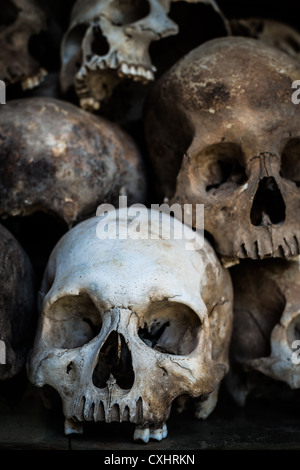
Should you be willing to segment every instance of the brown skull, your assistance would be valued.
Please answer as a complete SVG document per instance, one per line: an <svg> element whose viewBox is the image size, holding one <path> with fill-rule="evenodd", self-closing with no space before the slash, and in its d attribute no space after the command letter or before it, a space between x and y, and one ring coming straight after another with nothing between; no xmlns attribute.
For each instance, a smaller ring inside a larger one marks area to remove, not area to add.
<svg viewBox="0 0 300 470"><path fill-rule="evenodd" d="M261 41L270 46L277 48L291 56L299 59L300 55L300 35L298 31L289 25L278 21L262 18L249 18L245 19L235 19L231 21L232 31L234 35L241 36L252 37Z"/></svg>
<svg viewBox="0 0 300 470"><path fill-rule="evenodd" d="M189 53L158 81L149 98L146 119L146 134L150 154L161 190L160 196L170 198L173 202L205 204L205 228L213 237L217 251L223 256L240 258L289 257L299 253L300 224L298 215L300 208L300 168L298 164L300 148L300 119L299 108L292 103L292 82L300 78L300 66L289 56L253 39L231 37L210 41Z"/></svg>
<svg viewBox="0 0 300 470"><path fill-rule="evenodd" d="M142 202L145 194L145 184L141 158L137 148L128 135L115 125L102 118L93 116L68 103L50 98L31 98L10 102L1 108L0 117L0 153L1 157L0 178L0 191L2 195L0 205L0 216L4 218L11 216L27 216L39 211L54 214L69 227L81 220L95 214L98 205L104 202L117 203L119 195L128 195L128 204Z"/></svg>
<svg viewBox="0 0 300 470"><path fill-rule="evenodd" d="M20 81L23 89L33 88L42 82L46 74L46 72L31 55L29 51L29 45L31 38L47 28L46 16L36 0L2 0L0 10L0 78L11 85Z"/></svg>

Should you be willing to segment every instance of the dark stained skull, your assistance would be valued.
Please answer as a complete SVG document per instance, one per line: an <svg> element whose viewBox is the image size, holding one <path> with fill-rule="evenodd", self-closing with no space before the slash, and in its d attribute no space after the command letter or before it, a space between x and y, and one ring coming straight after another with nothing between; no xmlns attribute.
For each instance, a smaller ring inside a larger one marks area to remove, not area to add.
<svg viewBox="0 0 300 470"><path fill-rule="evenodd" d="M28 351L32 344L34 337L36 322L36 300L35 283L33 270L29 259L20 245L10 232L0 225L0 342L0 391L1 389L1 382L16 377L19 372L24 368Z"/></svg>
<svg viewBox="0 0 300 470"><path fill-rule="evenodd" d="M42 82L47 72L42 68L29 52L30 48L30 42L32 38L47 29L46 15L39 4L38 0L1 0L0 13L0 79L9 84L20 83L23 89L34 88Z"/></svg>
<svg viewBox="0 0 300 470"><path fill-rule="evenodd" d="M280 51L253 39L237 37L229 37L210 41L195 49L181 60L156 83L149 98L146 115L146 134L150 156L156 172L161 197L182 204L205 204L205 229L213 237L216 250L224 257L261 259L267 257L291 257L300 253L300 165L300 110L292 101L292 82L300 78L300 66L297 61Z"/></svg>

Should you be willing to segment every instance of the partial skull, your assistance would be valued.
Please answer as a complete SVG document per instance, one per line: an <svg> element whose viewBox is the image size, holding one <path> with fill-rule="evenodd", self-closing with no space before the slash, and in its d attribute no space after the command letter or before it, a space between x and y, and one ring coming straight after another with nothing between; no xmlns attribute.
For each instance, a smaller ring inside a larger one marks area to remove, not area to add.
<svg viewBox="0 0 300 470"><path fill-rule="evenodd" d="M257 39L268 45L279 49L280 50L297 59L300 59L300 33L295 29L289 25L282 22L264 18L248 18L246 19L235 19L231 21L232 31L234 35L250 37Z"/></svg>
<svg viewBox="0 0 300 470"><path fill-rule="evenodd" d="M294 214L300 214L300 168L298 164L300 148L299 127L300 121L299 108L292 103L292 83L300 77L300 64L286 54L253 39L234 37L211 40L195 49L181 60L155 84L148 100L145 130L150 155L156 174L161 198L168 198L177 203L205 204L206 230L213 238L215 248L222 257L261 259L267 257L291 257L300 253L300 218Z"/></svg>
<svg viewBox="0 0 300 470"><path fill-rule="evenodd" d="M0 205L0 214L2 218L30 215L38 211L54 214L65 223L68 228L79 221L96 214L97 206L104 202L117 204L119 195L127 196L129 204L144 202L146 184L144 175L142 158L137 147L131 138L117 126L103 118L91 115L66 102L44 97L18 100L9 102L0 112L0 152L1 156L0 183L1 200Z"/></svg>
<svg viewBox="0 0 300 470"><path fill-rule="evenodd" d="M36 325L36 312L35 282L34 273L29 259L18 242L9 231L0 225L0 389L1 387L1 382L14 378L24 369L28 352L32 346L34 338L34 329Z"/></svg>
<svg viewBox="0 0 300 470"><path fill-rule="evenodd" d="M168 239L161 234L161 228L166 226L183 233L183 226L180 221L160 212L139 209L138 219L128 216L126 209L108 212L104 218L96 217L83 222L68 232L59 242L50 257L41 289L42 307L35 343L28 362L29 379L38 387L46 385L54 388L62 399L66 433L81 432L84 421L129 421L136 424L134 439L148 442L150 438L160 440L167 436L166 424L173 400L181 394L201 398L197 411L198 418L206 418L216 406L219 384L228 370L228 354L232 323L232 286L228 271L222 267L209 243L202 239L201 249L194 231L186 226L181 239ZM133 224L139 226L130 238L124 236ZM105 238L99 227L100 219L107 227Z"/></svg>
<svg viewBox="0 0 300 470"><path fill-rule="evenodd" d="M33 88L39 85L44 79L47 73L32 56L30 53L30 43L33 38L43 31L47 30L47 22L45 13L40 6L37 0L2 0L0 11L0 79L9 84L20 83L24 90Z"/></svg>
<svg viewBox="0 0 300 470"><path fill-rule="evenodd" d="M80 99L80 106L91 111L99 109L101 101L110 97L116 85L125 77L146 83L154 79L155 68L151 62L148 49L151 42L178 32L178 27L167 15L169 10L170 0L77 0L73 8L69 28L63 40L61 53L62 59L61 83L64 94L73 84Z"/></svg>
<svg viewBox="0 0 300 470"><path fill-rule="evenodd" d="M300 367L299 363L300 329L300 263L299 259L291 261L276 259L278 260L245 261L231 269L231 275L234 288L234 324L231 348L231 370L227 381L228 387L238 404L244 405L249 394L266 395L276 389L271 381L278 381L286 384L293 390L300 388Z"/></svg>

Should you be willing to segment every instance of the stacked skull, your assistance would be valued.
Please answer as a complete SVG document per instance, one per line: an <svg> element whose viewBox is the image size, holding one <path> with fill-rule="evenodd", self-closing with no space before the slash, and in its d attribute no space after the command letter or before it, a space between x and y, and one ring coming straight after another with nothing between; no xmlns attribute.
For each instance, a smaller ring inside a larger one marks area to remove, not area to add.
<svg viewBox="0 0 300 470"><path fill-rule="evenodd" d="M194 50L180 61L156 83L150 96L146 117L146 133L150 155L155 169L161 196L177 203L205 204L205 229L225 265L242 264L232 269L235 298L235 311L232 347L232 361L241 365L243 370L253 368L293 387L298 387L297 366L292 364L292 344L297 336L294 326L289 326L298 316L297 287L299 268L298 262L286 261L300 254L300 225L299 220L300 202L298 161L300 145L299 134L300 117L298 108L292 102L292 84L300 75L300 67L297 61L289 55L254 39L234 37L211 41ZM258 275L265 279L263 294L255 291ZM241 404L249 390L240 389L233 392ZM250 265L241 261L249 258L255 260ZM268 265L262 262L266 258L273 258ZM282 265L275 258L283 259ZM270 283L276 288L270 290Z"/></svg>

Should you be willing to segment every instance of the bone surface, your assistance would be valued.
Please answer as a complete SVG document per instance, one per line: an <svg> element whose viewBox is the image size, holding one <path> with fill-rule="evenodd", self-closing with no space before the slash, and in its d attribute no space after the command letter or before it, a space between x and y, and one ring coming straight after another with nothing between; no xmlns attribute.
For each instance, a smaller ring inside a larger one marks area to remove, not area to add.
<svg viewBox="0 0 300 470"><path fill-rule="evenodd" d="M221 381L228 370L228 353L232 324L232 287L228 272L222 267L209 243L201 238L203 245L194 245L200 236L187 227L182 239L168 239L160 234L161 223L183 230L181 222L163 213L161 221L154 216L160 212L142 210L139 217L140 236L136 239L120 236L134 223L135 217L127 217L127 209L121 209L117 212L108 212L105 221L109 238L98 238L100 216L82 222L63 236L52 253L45 273L40 295L42 300L41 313L35 343L28 362L28 376L37 387L48 385L57 390L62 399L66 433L81 432L85 421L129 421L136 424L134 439L144 442L164 439L167 434L166 424L173 400L182 394L203 398L204 415L201 415L200 404L197 411L200 418L208 416L214 408L217 399L209 400L210 394L216 395ZM198 249L186 250L187 241Z"/></svg>

